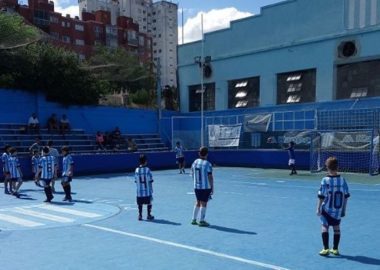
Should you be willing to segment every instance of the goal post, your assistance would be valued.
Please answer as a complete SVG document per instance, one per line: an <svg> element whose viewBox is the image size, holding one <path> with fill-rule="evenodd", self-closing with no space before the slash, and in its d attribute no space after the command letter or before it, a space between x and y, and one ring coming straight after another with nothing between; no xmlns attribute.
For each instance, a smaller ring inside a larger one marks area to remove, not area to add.
<svg viewBox="0 0 380 270"><path fill-rule="evenodd" d="M332 156L336 157L338 159L339 171L346 172L368 173L372 175L379 173L379 132L376 130L364 130L342 131L332 130L330 131L316 131L311 134L310 151L310 170L312 173L326 171L325 164L326 159Z"/></svg>

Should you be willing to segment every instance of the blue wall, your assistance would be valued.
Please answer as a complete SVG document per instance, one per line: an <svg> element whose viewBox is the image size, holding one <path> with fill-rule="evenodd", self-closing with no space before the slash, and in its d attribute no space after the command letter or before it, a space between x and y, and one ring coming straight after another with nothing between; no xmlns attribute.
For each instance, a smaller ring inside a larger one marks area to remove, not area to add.
<svg viewBox="0 0 380 270"><path fill-rule="evenodd" d="M122 133L137 134L158 133L158 115L156 110L140 109L132 109L102 106L73 106L67 107L59 104L46 101L44 96L39 94L33 94L25 91L0 89L0 107L2 112L0 115L0 123L27 123L32 112L37 112L41 126L46 126L47 120L52 113L56 113L59 118L63 114L67 115L73 128L85 129L87 133L94 133L98 130L105 131L112 131L117 125L121 129Z"/></svg>

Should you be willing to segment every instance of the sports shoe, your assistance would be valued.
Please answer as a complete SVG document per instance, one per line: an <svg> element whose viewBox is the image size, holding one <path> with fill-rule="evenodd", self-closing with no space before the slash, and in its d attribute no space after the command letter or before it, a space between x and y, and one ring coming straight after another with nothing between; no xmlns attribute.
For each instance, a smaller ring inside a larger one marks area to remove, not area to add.
<svg viewBox="0 0 380 270"><path fill-rule="evenodd" d="M205 221L200 221L198 225L201 227L208 227L210 224Z"/></svg>
<svg viewBox="0 0 380 270"><path fill-rule="evenodd" d="M198 224L196 220L197 219L193 219L191 223L193 225L198 225Z"/></svg>
<svg viewBox="0 0 380 270"><path fill-rule="evenodd" d="M140 214L138 217L139 222L140 221L142 220L142 216Z"/></svg>
<svg viewBox="0 0 380 270"><path fill-rule="evenodd" d="M150 215L148 215L147 218L147 220L153 220L154 218L154 216Z"/></svg>
<svg viewBox="0 0 380 270"><path fill-rule="evenodd" d="M7 190L9 189L5 189L4 193L6 194L10 194L11 193Z"/></svg>
<svg viewBox="0 0 380 270"><path fill-rule="evenodd" d="M330 249L330 251L329 252L336 256L339 256L340 254L338 249Z"/></svg>
<svg viewBox="0 0 380 270"><path fill-rule="evenodd" d="M330 250L328 249L322 249L319 253L320 256L328 256L330 252Z"/></svg>

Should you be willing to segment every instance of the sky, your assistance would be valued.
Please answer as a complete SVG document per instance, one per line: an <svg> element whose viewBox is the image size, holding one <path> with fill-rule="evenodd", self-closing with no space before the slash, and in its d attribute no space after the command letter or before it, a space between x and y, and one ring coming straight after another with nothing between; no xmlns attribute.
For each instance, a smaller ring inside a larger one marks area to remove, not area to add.
<svg viewBox="0 0 380 270"><path fill-rule="evenodd" d="M259 8L269 5L280 2L285 0L166 0L178 4L178 21L179 27L178 32L179 44L182 44L183 39L185 43L193 41L200 40L202 36L201 33L201 14L203 14L203 29L205 33L229 27L230 21L261 13ZM69 14L73 17L79 15L78 0L52 0L55 4L55 11L62 13L64 15ZM184 37L182 40L182 27L184 27ZM27 0L19 0L20 3L27 3ZM182 26L182 16L184 18L184 22Z"/></svg>

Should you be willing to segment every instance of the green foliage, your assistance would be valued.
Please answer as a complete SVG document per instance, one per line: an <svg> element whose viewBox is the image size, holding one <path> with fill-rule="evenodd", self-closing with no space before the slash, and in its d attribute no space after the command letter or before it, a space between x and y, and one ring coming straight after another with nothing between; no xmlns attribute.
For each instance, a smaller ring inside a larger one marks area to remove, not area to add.
<svg viewBox="0 0 380 270"><path fill-rule="evenodd" d="M151 105L152 99L152 97L150 93L146 89L142 89L138 91L129 95L130 102L141 105L147 105L145 106Z"/></svg>
<svg viewBox="0 0 380 270"><path fill-rule="evenodd" d="M41 42L33 42L39 38L39 32L33 27L25 25L22 18L18 16L0 13L0 88L12 88L33 91L40 90L45 94L48 100L67 105L97 105L100 97L108 93L121 90L128 90L129 93L136 94L134 98L137 104L149 104L153 98L146 89L154 89L154 80L149 69L140 64L136 56L130 54L123 49L110 50L103 48L98 48L94 56L86 63L82 63L75 53Z"/></svg>
<svg viewBox="0 0 380 270"><path fill-rule="evenodd" d="M128 90L129 93L134 93L142 89L154 89L154 79L148 67L141 65L138 60L137 56L127 52L126 50L120 48L111 50L103 47L98 47L93 57L92 57L86 62L87 69L92 70L92 72L98 79L110 82L109 93L122 90Z"/></svg>
<svg viewBox="0 0 380 270"><path fill-rule="evenodd" d="M0 50L5 49L10 49L26 45L39 39L39 33L37 29L31 26L25 24L22 17L16 14L9 14L4 12L0 12Z"/></svg>

